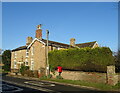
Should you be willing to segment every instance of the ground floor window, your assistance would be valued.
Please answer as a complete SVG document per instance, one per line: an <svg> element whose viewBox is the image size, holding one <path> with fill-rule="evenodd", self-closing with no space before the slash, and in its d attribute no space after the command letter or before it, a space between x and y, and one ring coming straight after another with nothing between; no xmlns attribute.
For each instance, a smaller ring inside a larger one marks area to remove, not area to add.
<svg viewBox="0 0 120 93"><path fill-rule="evenodd" d="M28 62L26 60L25 65L26 66L28 66Z"/></svg>
<svg viewBox="0 0 120 93"><path fill-rule="evenodd" d="M15 60L14 64L14 68L17 68L17 62Z"/></svg>
<svg viewBox="0 0 120 93"><path fill-rule="evenodd" d="M28 66L28 59L26 59L25 62L25 66Z"/></svg>

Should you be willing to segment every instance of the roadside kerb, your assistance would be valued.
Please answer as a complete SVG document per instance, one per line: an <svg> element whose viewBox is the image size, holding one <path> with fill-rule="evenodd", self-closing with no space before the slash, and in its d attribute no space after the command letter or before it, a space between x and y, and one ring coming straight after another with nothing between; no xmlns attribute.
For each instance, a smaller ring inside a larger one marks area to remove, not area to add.
<svg viewBox="0 0 120 93"><path fill-rule="evenodd" d="M33 80L46 82L58 84L62 85L66 85L80 88L89 89L94 90L101 91L103 91L97 88L84 86L77 85L65 83L63 83L52 81L43 80L39 80L39 78L28 77L20 76L15 76L17 75L13 76L14 77L21 78L29 80ZM8 74L8 76L9 76L9 75Z"/></svg>

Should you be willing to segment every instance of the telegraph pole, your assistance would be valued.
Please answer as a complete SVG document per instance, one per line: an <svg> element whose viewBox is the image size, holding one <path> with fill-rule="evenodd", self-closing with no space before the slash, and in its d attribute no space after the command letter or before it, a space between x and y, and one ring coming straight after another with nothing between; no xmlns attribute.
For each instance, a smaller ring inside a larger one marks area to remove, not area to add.
<svg viewBox="0 0 120 93"><path fill-rule="evenodd" d="M45 43L47 43L46 52L46 75L48 76L50 72L49 73L49 68L48 55L48 44L49 34L49 30L46 30L46 38L47 42Z"/></svg>

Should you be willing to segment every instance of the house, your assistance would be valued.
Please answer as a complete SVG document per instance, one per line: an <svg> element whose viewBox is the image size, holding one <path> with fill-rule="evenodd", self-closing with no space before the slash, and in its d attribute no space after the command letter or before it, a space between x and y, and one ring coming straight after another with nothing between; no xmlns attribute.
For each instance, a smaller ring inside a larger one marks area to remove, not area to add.
<svg viewBox="0 0 120 93"><path fill-rule="evenodd" d="M27 37L26 44L25 46L22 46L12 50L11 55L11 72L15 72L19 70L22 64L25 64L25 66L29 66L30 68L30 70L39 70L41 68L46 68L46 51L47 45L46 47L47 40L43 39L42 36L42 32L41 25L38 25L36 32L36 35L34 39L31 37ZM77 44L75 44L75 40L76 39L72 38L70 40L70 46L69 44L59 43L61 42L50 41L49 39L48 44L48 51L64 49L67 49L72 47L73 48L75 47L80 48L87 47L94 48L99 46L97 42L96 41L92 42Z"/></svg>

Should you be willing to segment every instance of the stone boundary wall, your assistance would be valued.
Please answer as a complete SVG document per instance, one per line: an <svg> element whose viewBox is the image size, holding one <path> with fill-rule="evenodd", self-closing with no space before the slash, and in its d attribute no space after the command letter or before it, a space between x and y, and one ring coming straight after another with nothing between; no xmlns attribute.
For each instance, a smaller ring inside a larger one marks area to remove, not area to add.
<svg viewBox="0 0 120 93"><path fill-rule="evenodd" d="M61 75L64 79L73 80L82 80L90 82L95 82L102 83L106 83L106 73L102 73L90 72L74 71L66 71L64 69ZM57 74L53 75L54 79L58 74L57 70L55 73Z"/></svg>
<svg viewBox="0 0 120 93"><path fill-rule="evenodd" d="M112 85L116 85L118 83L119 79L118 75L119 74L115 73L115 66L111 65L112 66L107 66L107 84Z"/></svg>
<svg viewBox="0 0 120 93"><path fill-rule="evenodd" d="M117 73L118 77L118 81L120 82L120 73Z"/></svg>
<svg viewBox="0 0 120 93"><path fill-rule="evenodd" d="M89 72L75 71L71 71L63 70L62 74L61 75L64 79L73 80L81 80L91 82L102 83L112 85L116 85L119 81L120 83L120 74L116 73L115 72L115 66L107 66L107 73L101 73L93 72ZM54 79L58 74L57 70L56 72L55 70L55 75L54 75L51 73L53 76Z"/></svg>

